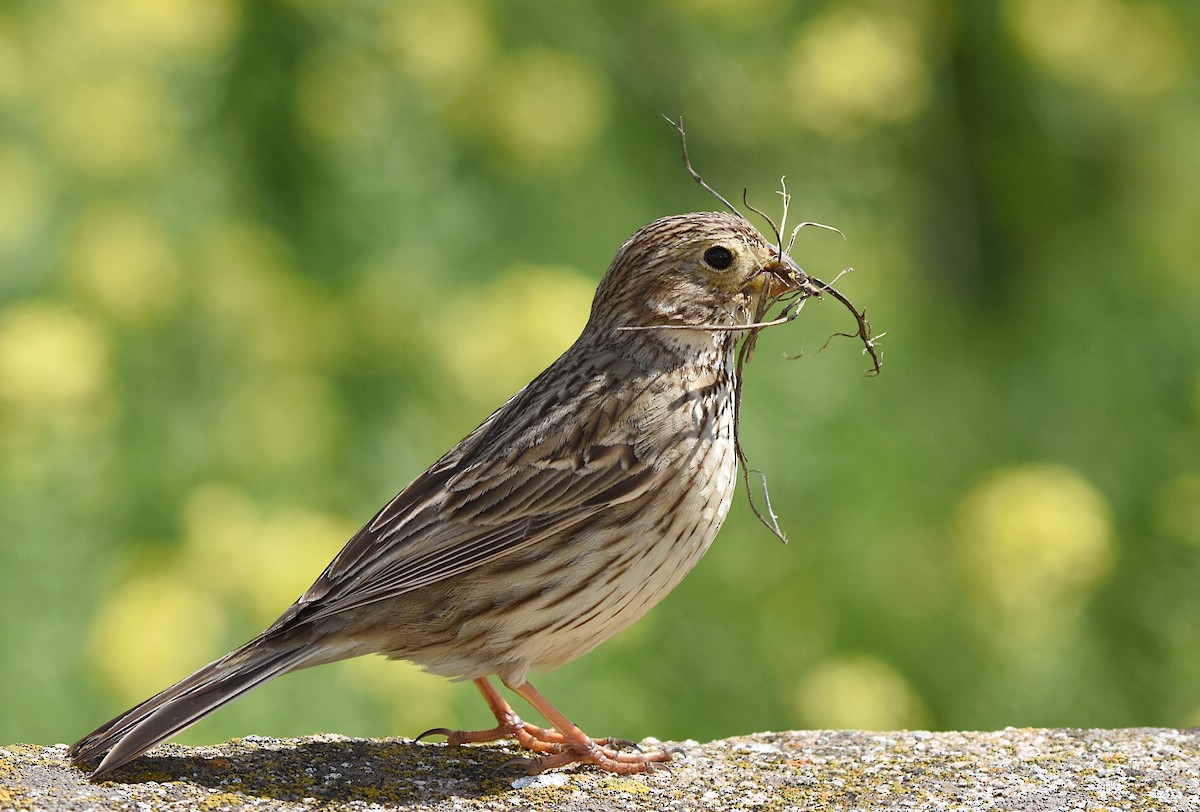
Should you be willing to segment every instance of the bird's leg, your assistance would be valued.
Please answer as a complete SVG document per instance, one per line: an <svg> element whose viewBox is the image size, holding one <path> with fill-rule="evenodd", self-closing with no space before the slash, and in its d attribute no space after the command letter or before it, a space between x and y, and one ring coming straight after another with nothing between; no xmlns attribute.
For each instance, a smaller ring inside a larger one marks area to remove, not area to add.
<svg viewBox="0 0 1200 812"><path fill-rule="evenodd" d="M417 741L429 735L445 735L449 744L457 746L462 744L490 742L505 739L515 739L524 747L539 753L560 753L565 746L565 738L556 731L544 729L522 721L516 713L486 677L474 679L475 684L483 696L498 723L495 728L473 731L438 728L429 730L417 737Z"/></svg>
<svg viewBox="0 0 1200 812"><path fill-rule="evenodd" d="M528 681L514 685L506 682L506 686L528 701L556 730L547 732L554 734L558 746L541 750L529 748L544 754L524 760L528 774L536 774L546 770L575 763L588 763L614 773L627 774L652 771L661 763L670 760L670 754L664 749L650 751L622 752L621 748L632 745L627 741L610 739L593 740L548 701Z"/></svg>

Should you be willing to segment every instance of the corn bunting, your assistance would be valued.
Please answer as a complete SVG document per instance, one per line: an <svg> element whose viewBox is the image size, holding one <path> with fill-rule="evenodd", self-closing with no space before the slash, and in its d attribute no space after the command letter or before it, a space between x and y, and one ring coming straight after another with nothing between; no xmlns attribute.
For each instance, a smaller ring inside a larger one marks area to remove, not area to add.
<svg viewBox="0 0 1200 812"><path fill-rule="evenodd" d="M744 218L724 213L695 213L658 219L638 231L620 248L596 292L589 319L579 338L565 353L381 509L342 549L315 582L273 625L244 645L98 728L70 748L74 763L95 765L93 777L110 772L258 685L289 671L372 653L419 664L432 673L475 682L497 719L495 728L477 731L433 730L456 744L514 738L533 753L525 762L530 773L581 761L618 773L644 772L670 757L665 751L640 752L619 739L591 739L536 691L527 678L576 659L642 616L676 586L710 546L730 507L738 469L739 341L753 340L768 305L821 293L785 253L762 237ZM543 728L522 721L489 680L492 675L531 704L551 725Z"/></svg>

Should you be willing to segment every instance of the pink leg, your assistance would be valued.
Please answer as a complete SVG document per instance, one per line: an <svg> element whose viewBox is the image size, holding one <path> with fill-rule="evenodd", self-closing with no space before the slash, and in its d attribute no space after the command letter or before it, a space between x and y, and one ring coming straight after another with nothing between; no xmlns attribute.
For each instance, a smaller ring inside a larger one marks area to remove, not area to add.
<svg viewBox="0 0 1200 812"><path fill-rule="evenodd" d="M528 682L507 686L531 704L555 728L560 744L546 753L527 760L526 768L531 775L550 769L576 763L586 763L595 765L606 771L627 774L652 771L661 763L670 760L670 754L665 750L646 752L622 752L619 748L627 743L608 739L593 740L548 701Z"/></svg>
<svg viewBox="0 0 1200 812"><path fill-rule="evenodd" d="M429 735L445 735L451 745L489 742L504 739L514 739L522 746L540 755L522 760L530 774L576 763L594 764L604 770L624 774L652 771L660 763L669 760L670 754L663 750L648 752L621 752L625 748L637 748L632 742L609 738L594 740L586 735L527 682L508 686L528 701L555 728L547 729L523 722L487 678L479 678L474 681L498 722L497 726L486 730L468 731L437 728L422 733L417 740Z"/></svg>
<svg viewBox="0 0 1200 812"><path fill-rule="evenodd" d="M556 753L563 748L564 739L557 731L544 729L522 721L487 678L483 677L473 680L499 724L492 729L471 731L436 728L427 731L418 736L417 741L429 735L445 735L449 744L457 746L469 743L481 743L514 738L525 748L541 753Z"/></svg>

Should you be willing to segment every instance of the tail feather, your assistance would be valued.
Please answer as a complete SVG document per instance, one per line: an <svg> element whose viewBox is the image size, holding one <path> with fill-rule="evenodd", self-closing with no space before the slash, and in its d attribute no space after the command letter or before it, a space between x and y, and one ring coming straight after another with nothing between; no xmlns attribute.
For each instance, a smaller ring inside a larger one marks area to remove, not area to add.
<svg viewBox="0 0 1200 812"><path fill-rule="evenodd" d="M227 655L203 667L188 677L106 723L74 744L67 753L75 765L99 763L91 775L96 778L131 761L154 746L193 724L219 708L270 679L313 662L319 656L311 646L271 644L259 637Z"/></svg>

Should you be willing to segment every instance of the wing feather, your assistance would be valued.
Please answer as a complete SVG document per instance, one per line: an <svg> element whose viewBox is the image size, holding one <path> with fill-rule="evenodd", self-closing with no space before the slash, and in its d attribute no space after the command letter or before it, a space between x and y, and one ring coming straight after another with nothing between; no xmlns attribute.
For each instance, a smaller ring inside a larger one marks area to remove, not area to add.
<svg viewBox="0 0 1200 812"><path fill-rule="evenodd" d="M645 391L635 387L633 397L599 400L596 410L531 415L526 402L544 397L538 389L547 377L545 372L385 506L344 547L304 596L275 625L297 619L316 620L387 599L461 574L583 525L596 514L644 495L654 487L660 470L636 450L638 403ZM594 376L584 376L576 369L577 390L602 390Z"/></svg>

